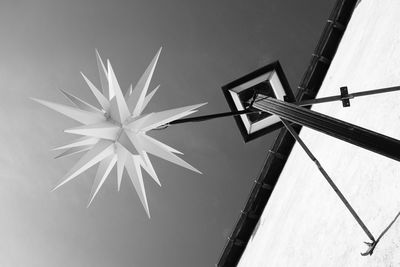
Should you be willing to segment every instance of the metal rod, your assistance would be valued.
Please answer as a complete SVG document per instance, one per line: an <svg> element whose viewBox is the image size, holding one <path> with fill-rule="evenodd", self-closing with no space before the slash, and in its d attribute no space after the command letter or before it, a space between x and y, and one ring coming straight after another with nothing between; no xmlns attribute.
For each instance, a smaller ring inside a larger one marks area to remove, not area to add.
<svg viewBox="0 0 400 267"><path fill-rule="evenodd" d="M389 92L398 91L400 90L400 86L394 86L396 87L391 87L385 88L366 91L358 92L350 94L347 95L349 96L343 97L340 95L325 97L316 99L306 100L299 102L293 104L295 104L299 106L307 106L315 104L331 102L336 101L340 101L344 99L351 99L362 96L366 96L371 95L385 93Z"/></svg>
<svg viewBox="0 0 400 267"><path fill-rule="evenodd" d="M329 135L355 145L382 155L386 156L395 160L400 161L400 141L395 139L378 133L325 115L308 109L297 106L297 105L268 97L262 100L254 103L254 107L261 110L278 116L289 121L305 126Z"/></svg>
<svg viewBox="0 0 400 267"><path fill-rule="evenodd" d="M349 95L343 98L343 97L339 95L309 100L301 101L302 102L293 103L299 106L306 106L314 104L330 102L335 101L340 101L344 99L352 99L359 96L363 96L376 94L389 92L396 91L400 90L400 86L395 86L397 87L392 87L361 92L357 92ZM209 115L194 117L190 118L180 119L170 122L169 124L177 124L189 122L196 122L208 120L216 118L231 116L235 116L245 114L253 113L257 113L257 111L246 109L245 110L229 112L220 113ZM252 104L255 102L253 101ZM255 101L256 102L260 100Z"/></svg>
<svg viewBox="0 0 400 267"><path fill-rule="evenodd" d="M339 95L335 96L333 96L321 98L316 99L306 100L299 102L295 103L296 105L301 106L308 106L321 103L324 103L336 101L341 101L342 99L343 98Z"/></svg>
<svg viewBox="0 0 400 267"><path fill-rule="evenodd" d="M189 122L197 122L204 121L212 119L230 116L236 116L245 114L256 113L262 113L262 111L258 111L247 109L244 110L231 112L227 112L214 114L201 116L188 118L175 120L168 123L171 124L179 124Z"/></svg>
<svg viewBox="0 0 400 267"><path fill-rule="evenodd" d="M289 123L285 120L281 118L281 120L284 125L290 133L300 145L309 157L316 165L326 180L341 200L351 214L366 234L370 239L371 241L375 242L375 238L361 219L345 197L324 169L320 163L315 157L302 140L296 132Z"/></svg>
<svg viewBox="0 0 400 267"><path fill-rule="evenodd" d="M385 233L386 235L386 233L391 227L393 225L400 215L400 212L398 212L396 216L394 218L390 223L383 231L379 236L377 240L377 242L382 238Z"/></svg>

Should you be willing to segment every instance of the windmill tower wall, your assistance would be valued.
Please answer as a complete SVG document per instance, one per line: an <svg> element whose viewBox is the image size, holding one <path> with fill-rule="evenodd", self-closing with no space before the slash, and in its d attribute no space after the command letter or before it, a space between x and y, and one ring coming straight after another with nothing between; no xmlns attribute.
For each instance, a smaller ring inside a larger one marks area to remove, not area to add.
<svg viewBox="0 0 400 267"><path fill-rule="evenodd" d="M240 259L238 266L400 266L400 221L396 221L382 238L372 256L361 257L360 252L365 251L366 247L363 241L370 241L328 185L318 170L297 143L291 153L259 221ZM350 93L355 92L400 85L400 2L395 0L363 0L358 5L354 12L317 96L321 97L340 94L340 86L347 86ZM300 135L339 187L375 237L379 236L400 210L400 163L309 129L303 128ZM314 110L400 140L400 92L353 99L349 108L343 108L341 102L315 105Z"/></svg>

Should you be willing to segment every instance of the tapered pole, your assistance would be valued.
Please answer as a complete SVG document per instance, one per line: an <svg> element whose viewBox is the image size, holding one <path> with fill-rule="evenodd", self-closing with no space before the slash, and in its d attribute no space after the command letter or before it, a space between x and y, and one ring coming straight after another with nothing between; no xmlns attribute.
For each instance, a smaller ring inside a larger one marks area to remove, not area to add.
<svg viewBox="0 0 400 267"><path fill-rule="evenodd" d="M399 161L400 161L400 141L395 139L378 133L337 119L287 102L269 97L264 98L260 96L261 100L256 100L253 106L254 107L265 112L276 115L284 119L313 129L329 135L355 145L393 159Z"/></svg>

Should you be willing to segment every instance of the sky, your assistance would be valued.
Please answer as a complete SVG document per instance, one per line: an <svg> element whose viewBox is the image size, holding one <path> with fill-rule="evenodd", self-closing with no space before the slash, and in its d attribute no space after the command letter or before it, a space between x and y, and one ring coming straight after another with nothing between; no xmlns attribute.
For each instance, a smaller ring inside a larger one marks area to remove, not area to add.
<svg viewBox="0 0 400 267"><path fill-rule="evenodd" d="M109 58L122 87L127 88L131 82L135 84L159 48L163 49L150 87L161 86L146 111L156 111L199 103L208 102L196 115L205 115L229 110L222 93L221 86L275 60L280 61L292 88L296 88L305 70L335 1L307 0L231 1L121 1L2 0L0 4L0 54L0 86L3 100L0 106L1 131L0 174L0 266L122 266L151 267L212 266L216 263L257 176L276 133L271 134L245 144L232 118L179 125L160 131L154 131L151 135L184 153L183 158L204 173L200 175L157 158L151 158L162 184L161 188L145 175L145 184L151 215L149 220L127 176L123 179L121 192L116 191L116 174L114 170L90 207L86 208L95 172L92 168L56 191L50 192L79 156L53 160L56 155L51 148L67 143L74 137L62 131L79 124L30 100L33 97L61 103L68 103L58 89L63 89L96 105L95 100L80 75L80 70L99 86L95 54L96 47L104 58Z"/></svg>

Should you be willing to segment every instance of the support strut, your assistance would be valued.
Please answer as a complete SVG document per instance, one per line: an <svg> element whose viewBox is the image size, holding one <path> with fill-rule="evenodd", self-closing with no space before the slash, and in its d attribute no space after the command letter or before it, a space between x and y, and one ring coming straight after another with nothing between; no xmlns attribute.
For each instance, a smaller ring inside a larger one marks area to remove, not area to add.
<svg viewBox="0 0 400 267"><path fill-rule="evenodd" d="M290 123L283 119L280 119L286 128L295 139L300 145L309 157L316 165L321 173L334 191L359 225L372 242L363 242L369 246L367 252L360 254L364 256L368 255L372 255L373 251L376 246L377 242L372 234L364 223L342 193L330 177L320 163L315 157L299 136L290 124Z"/></svg>

